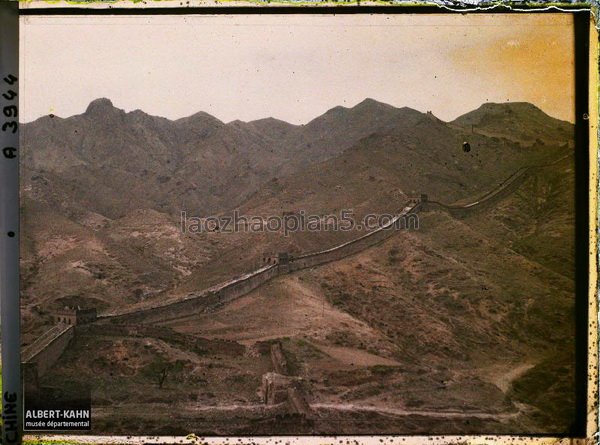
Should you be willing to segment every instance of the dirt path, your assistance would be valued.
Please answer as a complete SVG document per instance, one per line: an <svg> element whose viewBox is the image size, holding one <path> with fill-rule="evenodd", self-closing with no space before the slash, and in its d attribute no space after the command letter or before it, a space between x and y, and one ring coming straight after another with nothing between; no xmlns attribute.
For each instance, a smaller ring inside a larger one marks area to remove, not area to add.
<svg viewBox="0 0 600 445"><path fill-rule="evenodd" d="M309 405L314 411L320 411L372 412L379 414L398 417L403 416L422 416L438 418L471 418L499 420L505 420L514 418L519 415L520 411L500 413L459 411L445 411L411 410L399 408L349 404L334 404L317 403ZM178 414L187 413L192 414L198 412L214 413L214 414L230 412L240 414L247 413L267 415L271 412L277 412L277 406L253 405L234 405L211 406L189 405L178 406ZM155 416L158 411L171 411L173 406L161 404L155 404L154 409L144 413L139 413L139 407L133 406L118 406L118 412L122 414ZM112 416L116 407L109 408L103 407L94 407L94 415L101 417Z"/></svg>
<svg viewBox="0 0 600 445"><path fill-rule="evenodd" d="M394 366L400 366L399 362L389 359L354 348L331 346L326 346L314 343L311 343L316 347L323 352L333 358L347 365L366 367L379 365Z"/></svg>
<svg viewBox="0 0 600 445"><path fill-rule="evenodd" d="M373 412L381 414L385 414L395 416L408 416L415 415L442 418L474 418L499 420L510 419L520 415L519 411L504 413L470 412L466 411L438 411L416 410L409 410L398 408L388 408L382 407L347 404L311 404L311 407L316 410L322 409L325 410L351 411L358 412Z"/></svg>

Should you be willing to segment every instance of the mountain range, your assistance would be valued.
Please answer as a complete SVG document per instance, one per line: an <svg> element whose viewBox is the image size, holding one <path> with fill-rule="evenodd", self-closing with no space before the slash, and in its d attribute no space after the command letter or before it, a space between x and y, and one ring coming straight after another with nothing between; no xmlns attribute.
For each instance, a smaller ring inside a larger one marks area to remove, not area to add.
<svg viewBox="0 0 600 445"><path fill-rule="evenodd" d="M139 110L127 113L113 106L107 98L92 101L84 113L64 119L50 114L22 127L22 177L25 229L41 220L55 223L38 230L25 230L24 261L35 275L25 274L25 284L36 275L44 278L44 249L38 245L54 239L91 239L102 248L86 250L86 255L114 270L121 280L141 264L150 267L144 251L130 245L140 240L119 233L125 228L137 227L165 224L175 240L182 237L176 228L182 210L193 216L208 216L237 209L248 215L278 215L286 211L302 211L319 214L335 212L343 207L353 209L358 217L369 212L388 212L400 206L407 197L424 193L439 201L450 202L480 193L494 186L518 168L564 152L573 125L551 118L529 103L487 104L449 123L409 108L396 108L368 98L352 108L336 107L300 127L270 118L249 122L234 121L226 124L203 112L174 121L149 115ZM203 245L188 256L176 255L166 268L164 255L153 255L157 272L140 274L163 284L147 287L141 282L137 292L163 292L204 263L210 264L215 245L198 238L182 244L184 251L197 243ZM337 233L326 238L298 235L288 240L275 239L273 250L291 243L290 249L307 250L323 243L334 243L347 235ZM248 259L240 257L235 234L226 243L234 253L230 262L234 273L248 269ZM261 245L258 234L244 253L255 258L271 247ZM132 294L130 282L115 295ZM82 277L77 275L72 291L77 295ZM466 154L461 147L466 140L474 150ZM118 253L107 246L116 241Z"/></svg>
<svg viewBox="0 0 600 445"><path fill-rule="evenodd" d="M67 201L110 218L122 217L133 209L149 208L162 212L175 212L184 209L207 215L240 205L270 179L300 171L308 166L333 158L362 141L370 145L374 142L396 147L408 166L428 156L434 162L441 164L455 161L452 157L464 139L471 139L472 146L492 137L494 145L485 147L507 157L522 157L520 151L537 142L561 140L571 129L571 124L551 118L532 105L519 103L488 104L447 124L428 114L406 108L397 108L368 99L352 108L336 107L304 125L296 126L271 118L248 122L234 121L226 124L203 112L173 121L149 115L139 110L128 113L114 107L108 99L96 99L83 114L64 119L54 116L46 116L23 126L23 163L26 180L36 189L49 180L58 203ZM477 168L477 160L471 156L458 163L466 169ZM528 129L526 134L518 131L515 120ZM443 173L465 176L449 167ZM520 139L512 144L513 133ZM506 153L501 146L516 152Z"/></svg>
<svg viewBox="0 0 600 445"><path fill-rule="evenodd" d="M301 212L325 216L350 208L358 219L368 213L392 213L420 194L444 204L474 201L524 167L537 166L523 184L495 207L460 220L440 210L422 214L420 231L402 234L349 259L281 278L213 314L197 314L167 327L178 334L243 343L248 358L264 339L281 339L301 365L298 372L320 389L315 399L323 403L406 403L421 409L479 409L534 406L514 423L498 425L498 432L565 431L571 419L571 367L574 249L574 126L551 117L530 103L487 103L451 122L408 108L397 108L368 98L352 108L336 107L304 125L294 125L272 118L224 123L203 111L177 121L118 109L107 99L97 99L80 115L64 118L49 115L22 126L22 287L23 343L29 343L51 325L51 311L66 305L94 306L100 311L180 298L258 267L264 252L304 253L331 247L361 234L356 232L280 233L183 233L179 224L182 210L193 216L226 215L237 209L243 215L267 216ZM63 379L100 377L109 388L115 366L78 343L66 358ZM132 360L119 363L125 383L132 399L150 392L151 381ZM142 348L133 337L115 335L117 340L99 343L105 356L132 357ZM236 395L251 404L260 372ZM515 373L507 387L505 373L525 362L527 374ZM547 407L537 382L544 380L553 401ZM347 351L374 366L353 368ZM157 340L163 355L191 357L188 351L175 353ZM196 374L181 381L196 388ZM426 393L440 384L447 392ZM390 386L380 382L390 371ZM376 367L393 362L392 370ZM211 385L223 385L216 375Z"/></svg>

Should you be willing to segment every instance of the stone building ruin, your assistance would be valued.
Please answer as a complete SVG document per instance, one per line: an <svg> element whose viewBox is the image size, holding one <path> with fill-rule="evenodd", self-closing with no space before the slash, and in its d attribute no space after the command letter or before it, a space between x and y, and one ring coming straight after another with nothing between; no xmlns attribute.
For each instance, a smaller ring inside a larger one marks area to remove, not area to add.
<svg viewBox="0 0 600 445"><path fill-rule="evenodd" d="M82 308L78 306L76 307L66 307L58 311L53 314L53 318L54 322L58 324L77 325L89 323L94 322L97 318L97 310L93 308L82 309Z"/></svg>

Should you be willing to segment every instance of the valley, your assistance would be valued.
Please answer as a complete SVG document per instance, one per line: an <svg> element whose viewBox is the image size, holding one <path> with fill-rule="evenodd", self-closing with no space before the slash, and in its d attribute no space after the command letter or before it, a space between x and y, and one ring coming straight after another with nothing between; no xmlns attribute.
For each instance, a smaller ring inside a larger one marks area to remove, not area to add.
<svg viewBox="0 0 600 445"><path fill-rule="evenodd" d="M337 107L301 127L270 118L257 121L224 123L203 112L177 121L115 109L106 98L92 102L84 114L63 119L49 116L24 126L22 278L23 343L28 345L53 325L52 313L65 306L95 307L101 314L181 300L234 277L256 270L265 254L288 253L293 258L348 242L367 232L225 233L181 233L179 222L181 210L202 216L225 215L237 210L246 215L281 215L291 211L325 215L351 208L358 219L369 213L397 213L409 199L420 196L449 205L464 205L497 188L520 168L537 167L491 204L458 216L434 205L419 210L419 230L401 230L377 244L344 258L276 277L240 297L208 310L163 320L101 321L76 327L77 334L55 368L42 378L42 384L92 387L94 428L105 433L229 435L234 434L374 434L559 433L568 431L574 419L574 127L524 103L488 104L449 123L408 108L397 108L368 99L352 108ZM285 404L265 405L261 391L264 376L273 372L273 345L282 349L287 373L310 406L311 415L288 411Z"/></svg>

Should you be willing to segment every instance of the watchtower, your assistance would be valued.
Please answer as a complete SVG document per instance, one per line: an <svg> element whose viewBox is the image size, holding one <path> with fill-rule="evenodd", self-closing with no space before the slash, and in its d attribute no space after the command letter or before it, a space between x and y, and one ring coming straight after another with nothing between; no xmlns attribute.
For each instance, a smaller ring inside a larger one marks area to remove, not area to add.
<svg viewBox="0 0 600 445"><path fill-rule="evenodd" d="M66 307L63 309L56 312L53 316L54 321L57 323L61 323L71 325L78 325L83 324L90 323L96 320L97 316L97 310L93 308L82 309L82 308L78 306L76 307Z"/></svg>
<svg viewBox="0 0 600 445"><path fill-rule="evenodd" d="M276 255L269 253L265 253L262 258L263 262L263 265L270 265L277 264L278 260L278 258Z"/></svg>
<svg viewBox="0 0 600 445"><path fill-rule="evenodd" d="M280 271L285 272L289 272L290 268L289 269L290 263L290 258L291 258L288 252L280 252L277 257Z"/></svg>

